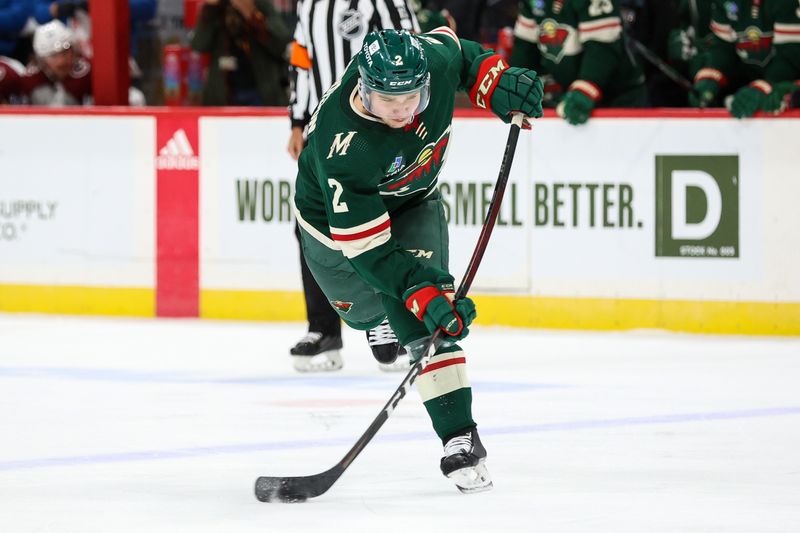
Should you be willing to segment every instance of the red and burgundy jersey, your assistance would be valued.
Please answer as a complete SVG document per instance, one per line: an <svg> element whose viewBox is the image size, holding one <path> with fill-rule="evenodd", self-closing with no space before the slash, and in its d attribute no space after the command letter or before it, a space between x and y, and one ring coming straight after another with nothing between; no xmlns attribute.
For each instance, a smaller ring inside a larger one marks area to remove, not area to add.
<svg viewBox="0 0 800 533"><path fill-rule="evenodd" d="M21 97L23 92L20 80L24 72L24 66L20 63L12 59L0 57L0 104L5 103L14 103L15 99Z"/></svg>
<svg viewBox="0 0 800 533"><path fill-rule="evenodd" d="M33 105L58 106L81 105L89 103L92 95L91 72L91 63L83 57L78 57L75 62L73 69L65 79L60 81L54 81L39 67L30 67L20 80L24 91Z"/></svg>

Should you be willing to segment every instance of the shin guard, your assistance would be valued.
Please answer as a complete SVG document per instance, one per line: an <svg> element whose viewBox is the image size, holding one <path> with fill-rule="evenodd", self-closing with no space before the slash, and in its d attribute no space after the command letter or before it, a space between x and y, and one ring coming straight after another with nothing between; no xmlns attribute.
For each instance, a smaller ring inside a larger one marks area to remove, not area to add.
<svg viewBox="0 0 800 533"><path fill-rule="evenodd" d="M426 367L416 380L416 385L437 434L442 439L462 429L475 426L471 412L472 392L466 372L466 360L463 352L458 345L452 345L439 348Z"/></svg>

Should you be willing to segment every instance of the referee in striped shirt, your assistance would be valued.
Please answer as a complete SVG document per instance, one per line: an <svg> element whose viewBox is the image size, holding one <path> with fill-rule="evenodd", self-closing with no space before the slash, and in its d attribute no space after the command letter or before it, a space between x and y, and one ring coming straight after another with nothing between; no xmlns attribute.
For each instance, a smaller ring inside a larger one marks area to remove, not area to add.
<svg viewBox="0 0 800 533"><path fill-rule="evenodd" d="M360 50L365 36L370 32L382 29L405 29L418 34L419 27L414 13L406 0L297 0L297 23L292 44L290 61L294 86L290 105L291 133L287 150L296 161L305 144L304 130L322 95L340 77L351 60ZM339 351L342 347L340 320L308 269L300 248L303 287L309 324L308 333L290 350L296 370L307 372L337 370L343 365ZM377 345L395 337L386 323L367 333L375 358L380 361L381 351L395 355L398 347L395 338L393 343ZM295 231L299 242L299 233L296 226Z"/></svg>

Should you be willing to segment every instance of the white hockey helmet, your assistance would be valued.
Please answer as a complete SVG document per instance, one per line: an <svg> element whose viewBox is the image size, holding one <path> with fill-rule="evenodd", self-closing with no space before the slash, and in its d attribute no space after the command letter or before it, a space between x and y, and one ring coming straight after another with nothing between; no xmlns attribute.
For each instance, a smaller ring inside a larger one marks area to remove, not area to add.
<svg viewBox="0 0 800 533"><path fill-rule="evenodd" d="M54 20L38 27L35 31L33 39L33 48L36 56L41 58L50 56L71 48L73 45L74 35L72 30L58 20Z"/></svg>

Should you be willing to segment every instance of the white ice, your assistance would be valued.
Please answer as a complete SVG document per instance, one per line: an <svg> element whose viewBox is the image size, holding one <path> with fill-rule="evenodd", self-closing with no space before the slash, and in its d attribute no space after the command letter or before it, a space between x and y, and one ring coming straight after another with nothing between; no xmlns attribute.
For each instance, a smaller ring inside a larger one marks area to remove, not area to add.
<svg viewBox="0 0 800 533"><path fill-rule="evenodd" d="M650 332L614 333L552 332L476 327L465 344L474 391L474 413L487 449L494 491L462 496L437 470L441 448L416 394L406 398L375 439L327 494L302 504L260 504L252 494L257 475L305 475L333 467L372 420L403 376L378 372L361 332L345 331L345 368L338 373L304 376L293 372L286 350L304 332L303 325L182 320L152 320L0 315L0 532L117 533L136 532L433 531L790 533L800 531L800 339L698 336Z"/></svg>

